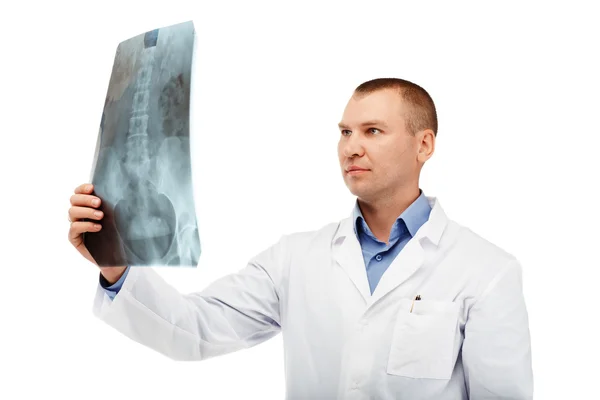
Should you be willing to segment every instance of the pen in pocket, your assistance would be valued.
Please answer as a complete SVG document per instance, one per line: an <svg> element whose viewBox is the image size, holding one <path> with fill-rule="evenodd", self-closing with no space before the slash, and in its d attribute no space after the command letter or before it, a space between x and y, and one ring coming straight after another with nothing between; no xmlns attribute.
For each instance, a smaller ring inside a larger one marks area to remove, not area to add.
<svg viewBox="0 0 600 400"><path fill-rule="evenodd" d="M415 301L417 301L421 300L421 296L419 295L417 295L413 301L411 306L410 313L412 313Z"/></svg>

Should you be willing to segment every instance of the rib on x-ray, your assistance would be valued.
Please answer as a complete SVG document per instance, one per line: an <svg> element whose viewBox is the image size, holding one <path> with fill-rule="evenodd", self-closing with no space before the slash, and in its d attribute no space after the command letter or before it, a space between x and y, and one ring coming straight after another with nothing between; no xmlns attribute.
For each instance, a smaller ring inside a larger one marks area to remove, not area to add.
<svg viewBox="0 0 600 400"><path fill-rule="evenodd" d="M90 180L94 185L94 194L102 200L100 208L104 213L101 230L84 234L84 243L99 266L197 266L200 254L200 243L195 208L191 166L189 124L191 70L194 50L195 31L192 21L147 32L124 41L118 45L100 125Z"/></svg>

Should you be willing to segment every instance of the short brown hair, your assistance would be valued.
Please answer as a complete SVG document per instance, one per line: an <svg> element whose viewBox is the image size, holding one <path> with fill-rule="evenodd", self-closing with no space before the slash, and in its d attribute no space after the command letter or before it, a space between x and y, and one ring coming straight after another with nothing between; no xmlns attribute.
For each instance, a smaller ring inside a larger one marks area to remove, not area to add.
<svg viewBox="0 0 600 400"><path fill-rule="evenodd" d="M360 84L354 91L357 94L370 94L377 91L385 89L394 89L398 91L408 109L407 115L404 116L406 120L406 128L410 134L414 135L419 131L426 129L432 129L436 137L438 126L437 115L434 103L427 91L420 86L412 82L398 78L377 78Z"/></svg>

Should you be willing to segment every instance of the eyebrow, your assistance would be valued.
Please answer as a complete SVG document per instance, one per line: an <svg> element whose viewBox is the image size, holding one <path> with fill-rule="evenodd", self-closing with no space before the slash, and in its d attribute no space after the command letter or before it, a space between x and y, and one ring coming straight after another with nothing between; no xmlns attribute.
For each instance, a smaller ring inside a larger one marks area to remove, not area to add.
<svg viewBox="0 0 600 400"><path fill-rule="evenodd" d="M369 120L371 121L367 121L360 124L361 127L377 125L382 126L387 128L387 126L383 121L377 120ZM348 128L350 127L344 124L345 123L340 122L338 125L339 128Z"/></svg>

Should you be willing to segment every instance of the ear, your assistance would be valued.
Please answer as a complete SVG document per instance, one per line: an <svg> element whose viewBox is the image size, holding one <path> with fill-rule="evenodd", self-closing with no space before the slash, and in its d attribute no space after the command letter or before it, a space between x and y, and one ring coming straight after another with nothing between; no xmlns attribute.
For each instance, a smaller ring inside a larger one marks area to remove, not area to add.
<svg viewBox="0 0 600 400"><path fill-rule="evenodd" d="M417 157L419 162L424 163L433 155L435 148L435 136L433 130L429 129L425 129L427 130L419 131L416 135L418 150Z"/></svg>

